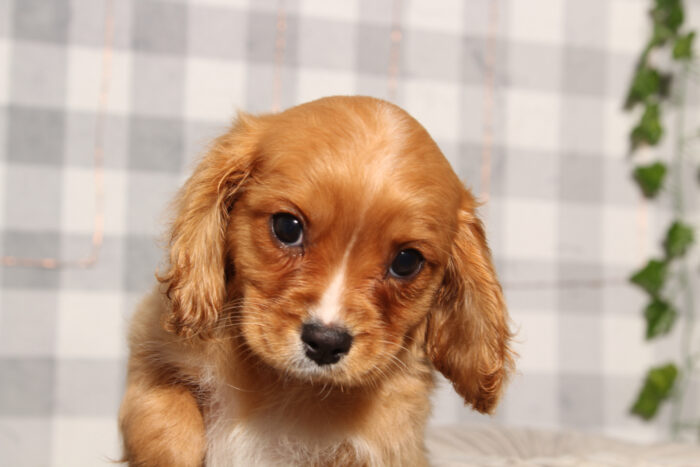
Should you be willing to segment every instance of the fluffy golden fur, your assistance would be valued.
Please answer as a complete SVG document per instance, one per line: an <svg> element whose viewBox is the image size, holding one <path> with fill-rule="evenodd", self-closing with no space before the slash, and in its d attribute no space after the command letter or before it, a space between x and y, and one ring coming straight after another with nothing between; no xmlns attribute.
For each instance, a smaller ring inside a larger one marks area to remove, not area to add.
<svg viewBox="0 0 700 467"><path fill-rule="evenodd" d="M257 116L241 115L229 132L217 139L178 195L169 245L169 264L156 290L140 305L131 325L128 382L119 417L126 459L131 466L324 465L427 465L422 433L430 410L428 397L433 385L433 367L445 375L465 401L481 412L492 412L513 364L506 308L472 195L463 187L427 131L404 111L386 102L366 97L332 97L301 105L278 114ZM343 326L352 337L351 350L336 363L321 366L306 358L299 331L321 306L326 319ZM293 214L303 225L303 244L293 247L280 242L270 225L275 213ZM418 272L407 278L388 273L398 252L408 248L421 252L423 262Z"/></svg>

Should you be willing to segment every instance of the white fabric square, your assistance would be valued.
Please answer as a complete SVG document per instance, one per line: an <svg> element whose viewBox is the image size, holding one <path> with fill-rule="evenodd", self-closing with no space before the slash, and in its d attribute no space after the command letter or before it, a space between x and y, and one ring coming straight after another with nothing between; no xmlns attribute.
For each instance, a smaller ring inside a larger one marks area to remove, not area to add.
<svg viewBox="0 0 700 467"><path fill-rule="evenodd" d="M301 0L300 10L301 16L320 17L330 19L356 21L358 17L359 10L357 1L337 0Z"/></svg>
<svg viewBox="0 0 700 467"><path fill-rule="evenodd" d="M508 146L526 149L536 149L552 151L557 151L559 146L560 95L552 92L542 92L519 89L510 89L505 91L506 99L505 111L506 124L504 140Z"/></svg>
<svg viewBox="0 0 700 467"><path fill-rule="evenodd" d="M4 104L8 103L9 88L8 90L9 82L10 64L9 51L10 49L6 40L4 39L0 39L0 104Z"/></svg>
<svg viewBox="0 0 700 467"><path fill-rule="evenodd" d="M186 68L185 98L186 116L192 119L208 120L217 122L228 121L233 118L238 110L243 109L245 105L245 94L246 76L243 64L229 61L191 58L187 61Z"/></svg>
<svg viewBox="0 0 700 467"><path fill-rule="evenodd" d="M656 247L651 239L649 223L650 210L642 204L628 206L608 205L603 207L603 216L602 223L603 229L602 238L603 248L602 255L608 266L641 267L644 260ZM624 180L620 182L631 183Z"/></svg>
<svg viewBox="0 0 700 467"><path fill-rule="evenodd" d="M636 124L639 117L636 112L631 112L625 111L622 107L622 98L612 98L605 101L603 108L604 112L603 119L603 154L607 157L627 160L630 147L630 140L628 136L633 128Z"/></svg>
<svg viewBox="0 0 700 467"><path fill-rule="evenodd" d="M637 54L641 52L649 37L651 20L648 15L648 5L635 0L609 0L607 20L608 44L609 49L613 51Z"/></svg>
<svg viewBox="0 0 700 467"><path fill-rule="evenodd" d="M52 450L51 454L52 466L56 467L69 466L86 466L109 465L110 460L120 459L122 450L118 432L118 427L115 418L59 417L53 420L52 433Z"/></svg>
<svg viewBox="0 0 700 467"><path fill-rule="evenodd" d="M406 111L422 124L434 139L449 142L458 142L459 135L460 85L452 83L446 83L415 79L407 81L403 87L404 101L402 105Z"/></svg>
<svg viewBox="0 0 700 467"><path fill-rule="evenodd" d="M67 168L63 172L62 194L63 198L62 219L62 230L67 233L91 234L95 227L96 201L95 170L86 168ZM103 170L103 198L104 232L109 235L123 235L126 231L126 195L127 183L126 174L120 170Z"/></svg>
<svg viewBox="0 0 700 467"><path fill-rule="evenodd" d="M110 359L123 358L126 354L126 323L122 315L122 294L108 292L64 291L60 293L58 317L57 350L58 356L62 358L95 359Z"/></svg>
<svg viewBox="0 0 700 467"><path fill-rule="evenodd" d="M408 7L403 16L410 28L437 30L435 31L462 33L464 24L464 7L469 8L469 2L464 2L460 0L442 0L438 1L424 1L404 2Z"/></svg>
<svg viewBox="0 0 700 467"><path fill-rule="evenodd" d="M602 322L603 328L603 373L608 375L625 376L640 376L640 385L644 376L653 359L654 346L645 340L645 321L641 313L608 313L603 316Z"/></svg>
<svg viewBox="0 0 700 467"><path fill-rule="evenodd" d="M558 317L556 312L548 310L523 310L517 308L508 310L512 320L515 324L513 348L519 355L517 362L518 371L523 373L538 372L556 374L558 369L558 351L559 347L558 336Z"/></svg>
<svg viewBox="0 0 700 467"><path fill-rule="evenodd" d="M307 68L299 71L297 77L297 97L298 103L308 102L322 97L338 95L350 95L355 93L356 85L356 81L353 73L332 71L320 69L311 69Z"/></svg>
<svg viewBox="0 0 700 467"><path fill-rule="evenodd" d="M503 203L504 220L502 234L504 238L502 253L508 258L517 259L527 259L544 261L549 260L556 260L556 254L558 234L556 205L551 201L547 200L506 199Z"/></svg>
<svg viewBox="0 0 700 467"><path fill-rule="evenodd" d="M527 42L537 42L558 44L563 41L564 31L564 3L560 0L515 0L509 3L510 8L508 25L509 35L512 39Z"/></svg>
<svg viewBox="0 0 700 467"><path fill-rule="evenodd" d="M82 47L70 47L68 53L67 106L71 109L98 112L99 106L105 57L101 49ZM130 110L131 54L127 52L112 51L106 80L107 90L107 105L106 110L110 113L125 114Z"/></svg>

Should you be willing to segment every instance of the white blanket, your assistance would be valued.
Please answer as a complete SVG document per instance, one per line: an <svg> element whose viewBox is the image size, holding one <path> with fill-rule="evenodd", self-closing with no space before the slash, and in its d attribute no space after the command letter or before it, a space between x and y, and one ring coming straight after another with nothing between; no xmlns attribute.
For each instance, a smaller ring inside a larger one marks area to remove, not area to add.
<svg viewBox="0 0 700 467"><path fill-rule="evenodd" d="M542 466L546 467L575 466L613 466L617 467L644 466L667 466L700 467L700 446L687 444L669 443L649 445L640 445L588 434L554 432L517 428L493 427L454 426L428 429L427 444L433 467L496 466Z"/></svg>

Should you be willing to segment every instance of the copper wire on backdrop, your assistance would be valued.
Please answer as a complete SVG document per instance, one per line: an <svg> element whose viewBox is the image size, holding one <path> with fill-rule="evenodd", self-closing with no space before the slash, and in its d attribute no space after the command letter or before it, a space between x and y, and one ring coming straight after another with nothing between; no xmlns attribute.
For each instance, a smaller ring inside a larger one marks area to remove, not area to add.
<svg viewBox="0 0 700 467"><path fill-rule="evenodd" d="M401 44L403 37L403 33L401 25L402 7L402 0L394 0L392 4L391 32L390 35L390 52L388 70L387 94L390 101L395 102L397 98L399 77L400 73L401 51Z"/></svg>
<svg viewBox="0 0 700 467"><path fill-rule="evenodd" d="M113 0L106 0L105 5L104 38L102 53L101 77L95 125L93 165L95 211L93 221L93 230L89 254L85 257L74 260L65 260L49 257L40 258L9 256L2 256L1 261L4 267L33 267L45 269L53 269L66 267L87 268L94 266L98 261L104 238L104 221L105 217L104 208L104 143L105 115L108 103L110 89L114 31L114 21Z"/></svg>
<svg viewBox="0 0 700 467"><path fill-rule="evenodd" d="M489 7L489 14L486 47L484 59L484 95L482 109L482 123L483 127L482 136L482 150L481 171L480 200L483 206L489 200L491 184L491 164L494 140L493 121L494 117L495 97L496 57L497 49L496 38L498 29L499 15L498 0L491 0Z"/></svg>
<svg viewBox="0 0 700 467"><path fill-rule="evenodd" d="M283 65L286 46L286 33L287 27L285 5L284 0L278 0L278 4L276 20L276 31L274 45L274 60L273 83L272 112L280 112L282 105Z"/></svg>

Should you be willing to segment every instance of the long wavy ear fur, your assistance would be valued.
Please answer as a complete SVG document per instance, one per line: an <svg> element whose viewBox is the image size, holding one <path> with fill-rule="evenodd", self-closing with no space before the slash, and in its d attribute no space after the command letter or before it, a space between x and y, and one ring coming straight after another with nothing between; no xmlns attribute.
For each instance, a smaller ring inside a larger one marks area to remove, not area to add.
<svg viewBox="0 0 700 467"><path fill-rule="evenodd" d="M511 335L508 326L508 317L501 287L495 274L481 221L474 215L475 201L465 189L463 202L459 215L458 231L453 245L451 257L434 309L430 312L426 334L426 349L435 367L451 382L458 393L477 410L484 413L491 413L497 403L503 386L513 368L513 355L509 347Z"/></svg>
<svg viewBox="0 0 700 467"><path fill-rule="evenodd" d="M224 237L229 216L237 193L250 177L254 168L261 123L260 119L241 114L231 130L216 140L179 193L175 201L176 216L172 225L169 241L169 268L157 277L164 287L171 304L171 312L164 324L167 330L182 336L206 335L206 330L215 323L224 300L225 288L225 250Z"/></svg>

